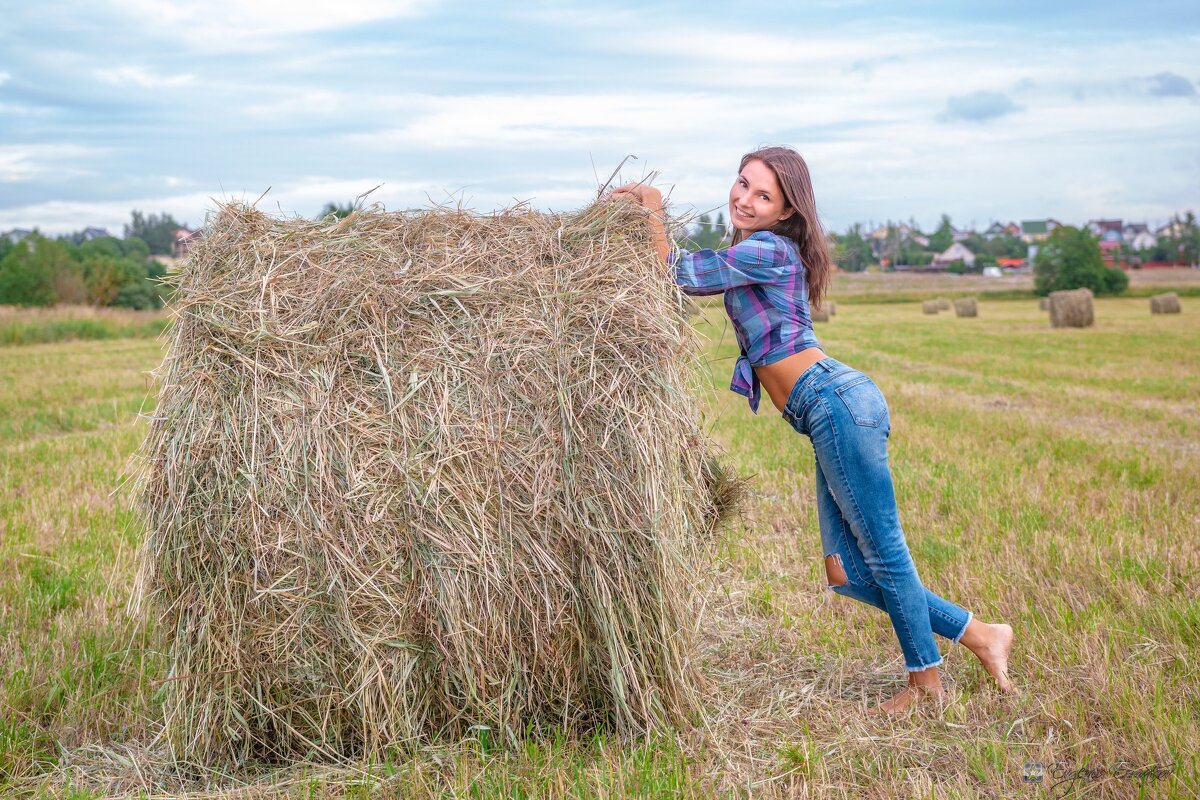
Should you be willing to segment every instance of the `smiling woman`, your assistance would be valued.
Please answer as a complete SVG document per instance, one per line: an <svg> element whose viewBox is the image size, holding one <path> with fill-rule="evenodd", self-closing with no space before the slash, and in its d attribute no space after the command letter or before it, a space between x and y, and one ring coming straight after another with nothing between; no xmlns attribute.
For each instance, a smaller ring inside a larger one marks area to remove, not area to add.
<svg viewBox="0 0 1200 800"><path fill-rule="evenodd" d="M981 623L966 610L928 591L921 582L901 528L887 455L891 416L883 394L868 376L825 355L814 334L810 304L819 305L823 299L831 263L806 164L798 153L787 147L767 147L744 155L729 194L730 218L734 228L733 243L728 249L670 253L665 233L661 192L636 183L618 188L613 195L633 197L648 209L654 247L674 271L677 284L689 295L722 294L740 349L730 389L748 397L751 409L757 412L761 384L792 429L810 438L815 456L819 524L829 589L887 612L902 650L909 678L908 687L876 710L888 713L903 712L927 697L941 700L943 693L938 665L943 662L933 634L966 645L981 661L1003 691L1013 690L1006 671L1014 633L1009 625Z"/></svg>

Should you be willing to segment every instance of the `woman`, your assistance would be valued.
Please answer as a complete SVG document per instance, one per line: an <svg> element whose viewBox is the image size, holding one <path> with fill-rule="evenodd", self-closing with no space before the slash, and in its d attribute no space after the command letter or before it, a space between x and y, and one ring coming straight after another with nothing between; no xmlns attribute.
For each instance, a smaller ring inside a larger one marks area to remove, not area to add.
<svg viewBox="0 0 1200 800"><path fill-rule="evenodd" d="M980 623L971 613L923 588L900 526L887 457L890 422L886 401L869 377L825 355L813 333L809 307L822 303L832 262L817 214L808 168L799 154L787 147L767 147L744 156L729 195L729 218L734 231L732 246L722 251L672 252L664 230L662 196L658 190L635 183L614 190L613 197L631 197L648 209L654 247L674 270L676 281L686 294L703 295L722 293L741 350L730 389L746 396L756 414L762 386L789 425L810 438L815 452L818 512L828 584L833 591L887 611L897 635L908 671L908 686L877 709L889 713L901 712L926 698L942 699L943 691L938 666L942 661L933 634L961 643L977 656L1003 692L1014 690L1006 671L1014 633L1009 625Z"/></svg>

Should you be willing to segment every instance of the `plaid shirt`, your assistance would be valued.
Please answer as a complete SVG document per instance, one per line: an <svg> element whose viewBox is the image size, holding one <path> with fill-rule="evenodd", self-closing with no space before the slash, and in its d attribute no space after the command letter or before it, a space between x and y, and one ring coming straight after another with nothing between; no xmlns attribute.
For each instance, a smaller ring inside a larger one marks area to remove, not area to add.
<svg viewBox="0 0 1200 800"><path fill-rule="evenodd" d="M741 352L734 368L730 390L749 398L750 409L757 413L760 397L760 383L752 367L769 364L819 344L814 333L809 308L806 272L795 244L791 239L766 231L756 231L744 240L724 250L705 249L692 253L676 249L669 255L668 262L675 271L676 284L688 295L710 295L724 292L725 308L731 320Z"/></svg>

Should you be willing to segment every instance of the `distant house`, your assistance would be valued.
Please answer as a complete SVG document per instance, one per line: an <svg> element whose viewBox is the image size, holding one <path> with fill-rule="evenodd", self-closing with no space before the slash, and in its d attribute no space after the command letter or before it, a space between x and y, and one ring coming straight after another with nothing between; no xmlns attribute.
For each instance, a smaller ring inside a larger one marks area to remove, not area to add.
<svg viewBox="0 0 1200 800"><path fill-rule="evenodd" d="M999 222L994 222L983 232L983 237L988 240L994 239L1004 235L1007 227Z"/></svg>
<svg viewBox="0 0 1200 800"><path fill-rule="evenodd" d="M202 235L202 229L193 231L184 226L176 230L174 241L172 245L172 258L181 258L186 257L191 247Z"/></svg>
<svg viewBox="0 0 1200 800"><path fill-rule="evenodd" d="M1050 219L1043 220L1032 220L1022 221L1020 228L1020 237L1024 241L1029 244L1046 240L1054 229L1062 226L1056 220Z"/></svg>
<svg viewBox="0 0 1200 800"><path fill-rule="evenodd" d="M1159 238L1182 238L1186 232L1186 225L1181 221L1177 219L1169 223L1160 227L1155 231L1155 235Z"/></svg>
<svg viewBox="0 0 1200 800"><path fill-rule="evenodd" d="M110 237L110 233L105 228L88 226L84 229L80 235L80 241L82 242L100 238Z"/></svg>
<svg viewBox="0 0 1200 800"><path fill-rule="evenodd" d="M960 261L967 267L973 267L976 257L973 252L960 242L956 242L933 259L933 265L947 266L955 262Z"/></svg>
<svg viewBox="0 0 1200 800"><path fill-rule="evenodd" d="M976 234L971 230L960 230L952 227L952 242L962 242Z"/></svg>
<svg viewBox="0 0 1200 800"><path fill-rule="evenodd" d="M1089 231L1103 241L1115 243L1122 242L1123 225L1121 219L1099 219L1089 221L1086 226Z"/></svg>
<svg viewBox="0 0 1200 800"><path fill-rule="evenodd" d="M15 228L3 234L4 237L8 239L15 244L33 233L27 229Z"/></svg>
<svg viewBox="0 0 1200 800"><path fill-rule="evenodd" d="M1014 271L1022 271L1027 269L1028 263L1026 259L1022 258L996 258L997 266L1003 270Z"/></svg>
<svg viewBox="0 0 1200 800"><path fill-rule="evenodd" d="M1157 245L1158 240L1156 236L1149 231L1148 225L1141 223L1131 223L1124 226L1122 233L1123 240L1132 248L1136 250L1141 250L1153 248Z"/></svg>

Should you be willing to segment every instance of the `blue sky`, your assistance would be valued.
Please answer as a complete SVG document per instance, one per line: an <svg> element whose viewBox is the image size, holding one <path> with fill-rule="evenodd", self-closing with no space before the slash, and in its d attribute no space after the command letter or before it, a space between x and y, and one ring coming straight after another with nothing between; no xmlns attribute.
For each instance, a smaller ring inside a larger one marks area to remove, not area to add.
<svg viewBox="0 0 1200 800"><path fill-rule="evenodd" d="M653 171L680 211L722 206L740 155L760 144L792 144L810 163L819 210L828 227L910 217L930 229L944 210L959 224L1051 216L1072 224L1102 215L1155 223L1184 208L1200 211L1200 3L971 2L523 3L290 0L55 0L38 4L0 0L0 230L36 226L51 234L102 224L118 235L131 210L166 211L197 227L217 199L261 199L263 210L312 216L328 201L345 202L368 190L391 210L457 202L484 212L525 200L540 208L562 210L582 206L627 154L636 154L621 176L633 180Z"/></svg>

